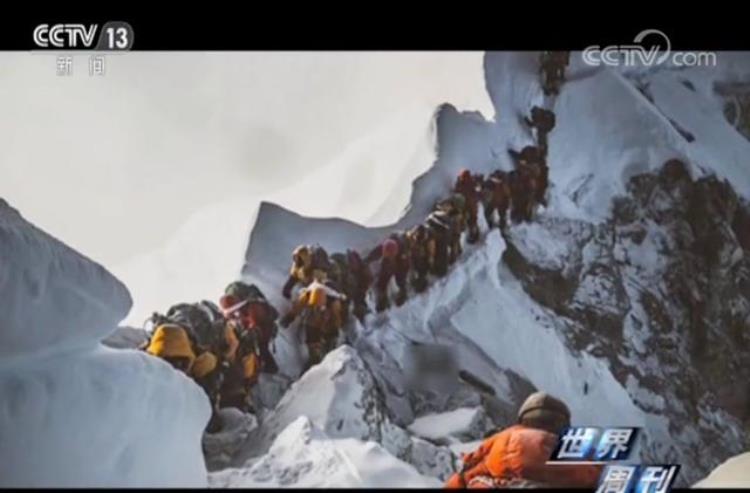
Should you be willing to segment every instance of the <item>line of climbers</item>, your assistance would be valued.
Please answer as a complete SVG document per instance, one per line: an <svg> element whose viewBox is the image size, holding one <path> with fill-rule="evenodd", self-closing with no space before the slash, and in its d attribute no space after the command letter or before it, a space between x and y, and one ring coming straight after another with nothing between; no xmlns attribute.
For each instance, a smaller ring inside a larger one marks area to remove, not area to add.
<svg viewBox="0 0 750 493"><path fill-rule="evenodd" d="M595 488L601 472L601 465L582 464L551 465L547 464L561 432L570 425L570 410L564 402L543 392L536 392L529 396L518 411L518 423L496 433L483 441L477 449L462 456L462 468L445 483L446 488L475 488L484 489L509 488ZM546 163L548 146L547 137L555 125L555 116L551 111L535 106L524 120L535 135L537 145L524 147L520 152L508 150L515 162L517 175L509 180L513 206L510 217L514 222L530 220L536 203L546 204L546 191L548 183L548 169ZM545 96L557 95L565 78L565 69L569 62L569 52L542 52L540 59L540 73ZM485 206L485 213L492 211Z"/></svg>
<svg viewBox="0 0 750 493"><path fill-rule="evenodd" d="M246 412L254 410L251 393L260 373L277 373L278 366L270 349L277 332L277 323L287 330L294 322L302 334L308 355L307 368L318 363L346 337L343 330L351 313L362 322L369 311L368 292L374 290L375 312L382 312L391 305L389 292L392 279L396 285L395 304L400 307L407 299L409 284L416 294L427 290L430 276L443 277L462 252L462 237L465 232L468 244L476 243L480 236L477 218L481 202L488 227L505 231L509 214L512 222L530 221L536 204L545 204L548 182L547 137L555 125L555 114L535 105L524 120L535 136L536 145L524 147L521 151L508 150L516 165L510 172L496 170L486 177L464 169L460 171L450 196L437 202L425 221L406 231L396 231L364 256L352 249L330 255L319 245L301 245L292 252L292 265L281 295L293 301L290 309L282 318L257 286L237 281L228 285L218 305L206 300L196 303L180 303L170 308L165 315L154 313L149 320L154 330L142 349L169 362L177 369L191 376L207 393L215 411L222 407L236 407ZM542 55L542 69L545 91L556 93L563 78L567 57ZM213 431L218 425L215 412L208 429Z"/></svg>
<svg viewBox="0 0 750 493"><path fill-rule="evenodd" d="M185 373L204 389L212 405L213 412L206 431L215 432L219 427L216 410L226 407L234 407L246 412L254 412L251 392L261 372L277 373L278 366L269 347L276 336L278 313L256 286L238 281L227 285L218 305L206 300L195 303L180 303L171 307L164 315L155 312L146 323L151 323L154 329L149 340L142 345L141 349L168 362L176 369Z"/></svg>
<svg viewBox="0 0 750 493"><path fill-rule="evenodd" d="M319 245L303 245L294 249L289 277L282 289L282 296L291 300L295 287L300 286L289 310L282 318L256 286L238 282L228 285L218 305L206 300L194 304L180 303L170 308L165 315L155 313L150 320L154 328L150 341L144 347L149 353L162 357L179 369L188 373L205 389L216 409L229 406L251 411L249 396L260 372L277 373L278 367L269 348L277 332L277 322L286 329L297 321L308 351L308 367L318 363L341 341L350 312L361 321L370 310L367 299L370 290L374 290L375 312L382 312L391 305L389 292L392 279L397 288L393 302L399 307L407 300L409 284L415 293L426 291L430 276L443 277L462 252L462 237L465 231L467 243L474 244L479 238L477 219L480 202L489 228L498 227L505 231L508 214L513 222L530 221L535 204L545 202L548 169L545 162L546 138L554 126L554 113L534 106L526 123L535 131L540 146L527 146L519 152L509 151L515 159L516 168L509 172L496 170L487 177L461 169L451 196L438 202L425 221L406 231L396 231L363 257L355 249L330 255Z"/></svg>

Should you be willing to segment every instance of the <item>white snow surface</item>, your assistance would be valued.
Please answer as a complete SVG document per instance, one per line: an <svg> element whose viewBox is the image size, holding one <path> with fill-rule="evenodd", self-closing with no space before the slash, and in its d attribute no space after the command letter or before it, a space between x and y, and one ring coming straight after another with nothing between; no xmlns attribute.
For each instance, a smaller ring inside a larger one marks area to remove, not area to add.
<svg viewBox="0 0 750 493"><path fill-rule="evenodd" d="M97 342L113 331L132 303L125 286L100 266L25 221L16 211L0 199L0 396L0 487L71 487L206 486L207 476L200 440L211 410L204 392L185 375L176 371L165 362L138 351L109 349Z"/></svg>
<svg viewBox="0 0 750 493"><path fill-rule="evenodd" d="M294 382L274 410L272 415L264 419L260 432L247 444L252 448L247 453L252 456L267 449L278 434L301 415L307 416L311 422L334 438L349 437L364 439L374 438L379 432L380 423L383 418L379 416L374 393L374 381L362 361L351 347L343 346L328 354L322 363L313 367Z"/></svg>
<svg viewBox="0 0 750 493"><path fill-rule="evenodd" d="M260 487L354 488L359 487L390 488L408 487L415 488L438 488L443 484L437 479L419 474L414 467L394 457L378 443L350 438L332 438L319 428L307 417L303 415L291 422L274 441L267 454L254 461L249 467L228 469L210 475L210 486L247 488Z"/></svg>
<svg viewBox="0 0 750 493"><path fill-rule="evenodd" d="M210 414L208 401L202 390L189 379L159 359L131 350L115 350L100 346L95 349L60 353L43 358L30 358L22 364L10 365L0 360L0 456L0 485L6 487L149 487L206 486L206 470L200 445L201 435Z"/></svg>
<svg viewBox="0 0 750 493"><path fill-rule="evenodd" d="M704 479L693 485L693 488L746 488L750 487L750 451L746 453L730 458L716 468Z"/></svg>
<svg viewBox="0 0 750 493"><path fill-rule="evenodd" d="M149 339L149 334L147 330L138 328L128 327L118 327L115 331L100 342L106 346L117 349L136 349L139 347Z"/></svg>
<svg viewBox="0 0 750 493"><path fill-rule="evenodd" d="M352 347L344 345L329 353L320 364L313 367L294 383L274 409L264 414L257 428L252 430L238 450L232 450L232 464L240 469L257 469L258 463L277 462L273 448L280 443L287 443L290 434L289 429L302 415L329 443L332 439L338 444L375 442L379 445L375 449L379 455L381 445L392 456L391 460L405 461L415 468L420 474L445 480L454 470L454 456L448 448L437 446L409 434L390 420L376 386L375 378L362 359ZM313 458L313 469L323 472L328 456L299 452ZM222 477L223 472L215 472L211 477ZM303 440L299 447L310 444L310 440Z"/></svg>
<svg viewBox="0 0 750 493"><path fill-rule="evenodd" d="M29 223L5 201L0 198L0 293L3 305L0 315L0 358L25 355L38 351L94 345L112 329L126 315L132 304L129 293L123 284L112 276L100 265L88 259Z"/></svg>
<svg viewBox="0 0 750 493"><path fill-rule="evenodd" d="M472 422L480 411L480 408L473 408L463 407L448 412L424 415L416 419L408 428L409 431L421 437L431 439L435 439L440 437L466 433Z"/></svg>

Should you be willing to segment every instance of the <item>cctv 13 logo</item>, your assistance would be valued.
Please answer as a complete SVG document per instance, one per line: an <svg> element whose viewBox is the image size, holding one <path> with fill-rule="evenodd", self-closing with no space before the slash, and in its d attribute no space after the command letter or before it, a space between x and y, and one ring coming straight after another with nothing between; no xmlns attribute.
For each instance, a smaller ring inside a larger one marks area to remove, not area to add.
<svg viewBox="0 0 750 493"><path fill-rule="evenodd" d="M88 49L118 51L126 51L132 48L134 40L134 33L132 27L127 22L117 21L111 21L104 24L100 31L98 24L63 23L53 24L40 24L33 30L33 39L36 46L42 49L64 49L68 50L79 49Z"/></svg>

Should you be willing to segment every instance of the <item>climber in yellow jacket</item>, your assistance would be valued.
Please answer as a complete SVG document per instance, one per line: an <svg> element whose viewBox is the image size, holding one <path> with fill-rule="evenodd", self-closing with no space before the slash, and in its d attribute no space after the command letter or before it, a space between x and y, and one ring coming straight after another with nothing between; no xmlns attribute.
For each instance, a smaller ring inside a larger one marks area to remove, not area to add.
<svg viewBox="0 0 750 493"><path fill-rule="evenodd" d="M154 331L145 348L146 353L162 358L170 364L177 370L189 375L192 366L196 358L190 339L186 330L179 325L166 323L158 326Z"/></svg>
<svg viewBox="0 0 750 493"><path fill-rule="evenodd" d="M290 273L285 284L282 289L282 294L285 298L290 299L294 287L299 283L303 286L307 286L315 280L322 282L327 279L327 273L330 267L330 263L327 252L320 246L301 245L294 250L292 256L292 265L290 269Z"/></svg>
<svg viewBox="0 0 750 493"><path fill-rule="evenodd" d="M302 330L304 334L309 356L308 367L320 362L328 351L332 349L344 324L345 316L344 310L346 297L331 287L314 280L309 286L302 290L298 298L293 304L290 310L281 320L282 327L288 328L292 322L299 317Z"/></svg>
<svg viewBox="0 0 750 493"><path fill-rule="evenodd" d="M188 331L182 326L172 323L162 323L156 327L150 339L143 348L147 353L165 360L177 370L183 372L203 388L210 400L213 411L211 420L208 427L209 432L216 430L219 427L215 412L218 408L220 398L219 389L222 377L219 359L212 351L213 348L199 348L191 339Z"/></svg>

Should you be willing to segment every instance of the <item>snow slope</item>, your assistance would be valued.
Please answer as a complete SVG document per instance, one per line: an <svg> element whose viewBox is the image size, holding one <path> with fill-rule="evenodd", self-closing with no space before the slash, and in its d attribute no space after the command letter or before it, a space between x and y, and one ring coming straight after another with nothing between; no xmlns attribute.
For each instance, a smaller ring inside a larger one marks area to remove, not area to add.
<svg viewBox="0 0 750 493"><path fill-rule="evenodd" d="M550 178L552 185L551 213L587 219L604 219L608 211L607 205L613 196L624 191L627 179L635 173L657 168L667 157L679 155L679 136L622 75L611 71L600 71L569 83L556 105L558 126L550 137ZM507 153L508 148L518 149L533 142L530 133L520 121L532 105L544 103L539 86L535 52L485 54L485 75L487 88L495 108L494 121L476 112L460 112L446 103L436 115L437 156L431 167L413 181L411 198L400 219L387 226L384 230L409 227L422 220L452 185L457 171L465 166L476 172L487 172L497 168L511 169L512 164ZM278 285L289 263L289 251L305 241L316 241L333 251L349 246L374 245L373 238L382 237L384 232L334 220L324 227L322 221L297 221L281 218L292 213L277 210L276 205L266 205L259 211L247 250L243 277L262 280L268 285Z"/></svg>
<svg viewBox="0 0 750 493"><path fill-rule="evenodd" d="M688 158L700 164L705 174L713 173L728 180L738 193L746 197L750 196L750 176L747 157L750 152L750 142L731 126L724 116L720 100L713 94L695 91L685 85L684 81L690 82L693 86L701 87L708 84L703 81L709 74L697 74L674 72L663 72L654 75L650 80L649 90L653 97L656 108L696 140L685 146ZM750 73L750 62L746 62L744 69L746 75Z"/></svg>
<svg viewBox="0 0 750 493"><path fill-rule="evenodd" d="M526 389L535 387L553 392L571 404L574 422L601 425L614 423L645 427L656 437L664 432L664 424L636 407L631 400L626 389L613 378L605 361L568 349L560 332L564 327L554 314L538 307L504 268L497 276L505 244L497 231L485 237L484 244L468 248L462 260L444 280L438 281L426 294L411 297L402 307L394 308L383 318L370 317L366 327L354 326L354 351L345 346L329 354L324 361L304 374L292 385L273 412L265 416L236 459L236 467L250 467L250 459L260 457L287 426L303 414L332 438L347 438L378 441L396 456L405 459L423 473L439 471L425 461L438 457L438 448L416 437L421 435L434 443L455 443L457 435L467 442L481 437L488 428L465 433L476 416L458 409L482 402L456 382L449 382L445 392L430 399L435 412L451 408L456 410L446 415L416 417L420 400L406 385L409 350L415 342L430 342L454 348L460 365L491 384L505 408L497 425L502 426L513 422L515 410L528 393ZM445 424L431 434L424 427L432 421ZM588 398L581 399L583 381L590 382ZM428 448L414 456L419 446ZM519 385L519 374L528 384ZM477 317L477 307L481 307L482 317ZM553 364L540 365L539 360Z"/></svg>
<svg viewBox="0 0 750 493"><path fill-rule="evenodd" d="M377 327L363 335L357 342L365 360L373 359L371 365L394 388L405 388L399 371L384 373L390 367L381 360L393 360L396 370L407 366L405 347L412 341L434 342L454 348L460 365L492 385L500 398L507 401L510 409L516 409L526 395L515 392L509 370L522 377L538 389L553 393L569 404L574 422L601 425L617 422L624 425L645 426L649 417L632 403L626 389L612 377L606 361L569 349L560 333L565 327L557 315L538 306L525 292L522 287L500 262L506 245L498 232L494 231L486 237L483 244L467 250L461 263L444 279L423 295L413 297L401 307L393 309ZM583 397L583 382L589 382L589 395Z"/></svg>
<svg viewBox="0 0 750 493"><path fill-rule="evenodd" d="M332 438L312 423L308 417L300 416L286 427L278 436L269 449L268 453L244 468L228 469L211 475L210 483L211 487L234 487L243 488L266 487L322 488L438 488L442 484L437 479L421 475L410 465L392 456L380 445L371 441L362 441L351 438Z"/></svg>
<svg viewBox="0 0 750 493"><path fill-rule="evenodd" d="M436 442L441 442L447 437L449 444L461 443L465 439L471 440L477 436L482 436L486 430L486 416L484 410L480 407L462 407L457 409L442 413L427 414L415 419L413 423L408 426L407 430L417 436Z"/></svg>
<svg viewBox="0 0 750 493"><path fill-rule="evenodd" d="M117 349L136 349L148 340L149 334L145 329L141 329L121 326L100 342L104 345Z"/></svg>
<svg viewBox="0 0 750 493"><path fill-rule="evenodd" d="M199 439L211 411L203 391L184 375L173 370L167 363L138 351L109 349L98 342L110 333L131 306L130 296L123 284L101 267L25 221L16 211L0 200L0 326L0 487L69 487L206 486L206 470Z"/></svg>
<svg viewBox="0 0 750 493"><path fill-rule="evenodd" d="M447 448L436 446L424 440L414 437L391 421L371 369L352 347L344 345L328 354L320 364L313 367L294 382L274 409L263 416L258 427L250 433L243 446L235 455L232 462L237 466L245 466L273 448L287 428L302 415L315 427L331 439L347 439L364 442L373 441L381 445L396 458L409 462L422 474L445 479L454 471L454 457Z"/></svg>
<svg viewBox="0 0 750 493"><path fill-rule="evenodd" d="M202 390L185 376L173 370L167 363L139 352L99 348L60 353L44 357L31 355L20 365L0 360L0 393L3 397L0 407L0 485L7 487L191 487L206 485L206 471L200 444L201 434L210 414L208 402Z"/></svg>
<svg viewBox="0 0 750 493"><path fill-rule="evenodd" d="M561 94L555 105L558 125L550 135L549 148L550 182L555 185L551 208L567 217L598 221L604 220L609 214L609 204L613 196L624 193L627 180L636 174L654 169L662 164L667 158L683 156L680 136L636 89L618 72L603 70L588 77L570 83Z"/></svg>
<svg viewBox="0 0 750 493"><path fill-rule="evenodd" d="M102 267L49 236L23 219L19 213L0 197L0 264L4 265L0 273L0 291L4 308L0 312L0 357L18 356L35 351L51 348L71 348L94 343L102 337L126 315L131 305L131 298L125 286L114 278Z"/></svg>

